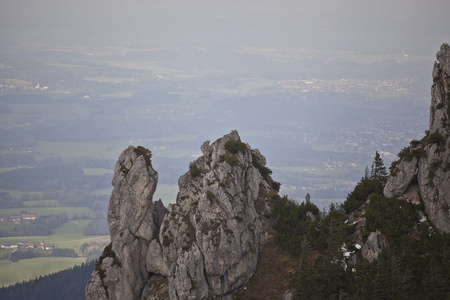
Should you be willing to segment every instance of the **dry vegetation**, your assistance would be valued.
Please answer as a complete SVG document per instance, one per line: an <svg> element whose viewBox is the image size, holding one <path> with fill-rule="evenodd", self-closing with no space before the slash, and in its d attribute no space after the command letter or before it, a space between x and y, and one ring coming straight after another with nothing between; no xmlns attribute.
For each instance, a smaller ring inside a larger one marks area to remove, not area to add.
<svg viewBox="0 0 450 300"><path fill-rule="evenodd" d="M292 279L299 267L300 260L298 256L294 256L287 251L278 247L272 237L263 247L258 263L257 269L247 285L239 290L235 295L235 300L261 300L265 299L269 300L282 299L283 295L290 287Z"/></svg>

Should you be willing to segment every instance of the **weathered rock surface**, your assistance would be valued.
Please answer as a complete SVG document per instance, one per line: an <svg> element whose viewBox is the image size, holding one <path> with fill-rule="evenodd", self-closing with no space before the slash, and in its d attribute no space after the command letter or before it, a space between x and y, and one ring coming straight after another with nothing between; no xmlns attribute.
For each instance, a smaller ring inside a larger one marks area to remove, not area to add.
<svg viewBox="0 0 450 300"><path fill-rule="evenodd" d="M361 250L359 256L359 251L351 253L348 262L349 265L353 267L357 266L358 261L360 261L360 257L364 260L371 262L378 258L379 254L388 247L388 242L386 237L379 231L371 232L367 238L368 239L363 238L363 234L365 230L366 226L366 217L365 215L369 205L371 199L367 199L367 201L363 204L356 210L352 212L348 215L348 219L347 223L350 224L356 225L356 229L351 236L351 240L355 245L359 245L357 249Z"/></svg>
<svg viewBox="0 0 450 300"><path fill-rule="evenodd" d="M108 221L110 229L111 243L105 250L99 261L97 268L87 286L86 291L86 299L138 299L141 295L142 290L150 277L145 265L137 262L144 261L151 241L157 236L166 210L161 201L153 203L152 198L156 188L158 174L152 167L150 161L142 147L135 148L130 146L120 156L115 166L114 178L112 183L114 187L111 195L108 213Z"/></svg>
<svg viewBox="0 0 450 300"><path fill-rule="evenodd" d="M366 242L363 245L361 249L361 253L362 257L366 259L367 261L371 262L376 259L377 259L378 255L387 247L387 242L385 236L378 231L374 232L371 232L368 237Z"/></svg>
<svg viewBox="0 0 450 300"><path fill-rule="evenodd" d="M438 61L434 63L433 73L433 84L431 90L431 104L430 109L429 132L422 140L403 150L403 157L398 161L387 182L384 191L386 197L396 197L406 199L413 197L417 199L417 193L408 194L407 189L410 185L416 184L413 179L417 175L420 196L424 202L425 210L430 220L439 232L450 232L450 113L450 48L449 44L443 44L436 56Z"/></svg>
<svg viewBox="0 0 450 300"><path fill-rule="evenodd" d="M399 196L403 194L406 190L412 181L417 170L418 162L418 158L414 156L411 161L405 160L400 164L398 166L398 170L396 176L391 176L387 182L384 189L384 195L389 198L394 198Z"/></svg>
<svg viewBox="0 0 450 300"><path fill-rule="evenodd" d="M402 194L396 198L410 202L415 205L420 205L421 201L420 189L418 184L410 184L403 194Z"/></svg>
<svg viewBox="0 0 450 300"><path fill-rule="evenodd" d="M136 148L130 147L122 153L116 165L108 217L111 234L111 247L105 249L98 266L86 288L86 299L227 299L249 280L256 268L261 246L268 237L266 221L262 214L271 210L267 204L267 197L274 192L271 178L264 172L265 158L255 149L241 142L237 132L233 131L210 145L206 141L201 147L203 155L190 165L190 170L179 179L179 190L176 203L165 209L160 201L153 203L152 196L156 188L157 174L151 166L150 159L138 155ZM232 150L224 145L231 140L239 150Z"/></svg>

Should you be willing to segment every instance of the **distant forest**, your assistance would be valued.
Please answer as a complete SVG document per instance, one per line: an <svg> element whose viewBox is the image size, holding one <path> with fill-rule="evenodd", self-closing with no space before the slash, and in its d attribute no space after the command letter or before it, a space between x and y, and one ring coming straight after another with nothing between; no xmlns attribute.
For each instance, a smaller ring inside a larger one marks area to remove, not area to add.
<svg viewBox="0 0 450 300"><path fill-rule="evenodd" d="M14 197L5 192L0 192L0 207L5 208L18 208L23 207L23 201L32 200L57 199L60 206L87 207L94 211L105 211L108 201L108 197L89 195L93 190L110 187L112 175L108 174L103 175L89 176L85 175L82 169L74 166L68 165L58 164L39 167L18 169L5 172L0 174L0 189L13 190L18 190L24 193L21 198ZM42 194L32 192L42 192Z"/></svg>
<svg viewBox="0 0 450 300"><path fill-rule="evenodd" d="M53 234L53 229L57 228L68 220L67 213L56 215L47 215L39 216L34 222L26 224L18 224L14 226L8 230L0 230L0 237L19 236L45 236Z"/></svg>

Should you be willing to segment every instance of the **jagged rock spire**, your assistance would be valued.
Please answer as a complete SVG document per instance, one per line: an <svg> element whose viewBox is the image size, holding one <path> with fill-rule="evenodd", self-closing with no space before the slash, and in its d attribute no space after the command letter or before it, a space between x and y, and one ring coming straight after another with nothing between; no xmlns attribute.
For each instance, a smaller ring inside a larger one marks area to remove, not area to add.
<svg viewBox="0 0 450 300"><path fill-rule="evenodd" d="M406 189L412 185L418 185L420 195L424 203L426 213L436 228L441 232L450 232L450 135L450 46L444 42L436 56L437 60L434 65L432 74L433 78L433 84L431 88L431 98L429 128L427 135L422 140L413 143L402 151L402 157L394 164L384 190L384 195L391 198L396 197L408 198L405 193ZM417 176L417 183L413 180Z"/></svg>
<svg viewBox="0 0 450 300"><path fill-rule="evenodd" d="M272 179L268 176L264 157L256 150L241 142L238 131L233 131L210 145L208 140L201 147L203 155L190 164L189 171L179 178L179 191L176 202L165 209L160 201L154 203L151 198L156 187L157 175L148 159L133 147L126 149L121 155L116 165L108 216L112 243L106 249L86 288L86 299L226 299L249 280L256 268L261 246L268 237L266 220L262 215L270 210L268 203L271 194L276 192L272 187Z"/></svg>
<svg viewBox="0 0 450 300"><path fill-rule="evenodd" d="M160 226L166 210L161 201L153 202L152 198L156 188L158 175L151 165L151 152L143 147L130 147L122 152L116 164L112 183L114 187L110 199L108 214L108 223L110 228L111 244L104 251L98 262L92 277L86 288L86 299L138 299L144 286L150 277L145 265L137 262L144 261L151 240L158 235Z"/></svg>

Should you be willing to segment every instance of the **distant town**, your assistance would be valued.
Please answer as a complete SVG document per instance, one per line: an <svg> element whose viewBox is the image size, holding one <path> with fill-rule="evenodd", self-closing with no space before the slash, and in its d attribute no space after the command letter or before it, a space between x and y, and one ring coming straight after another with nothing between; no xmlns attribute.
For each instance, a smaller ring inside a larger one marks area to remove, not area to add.
<svg viewBox="0 0 450 300"><path fill-rule="evenodd" d="M36 219L36 215L34 214L21 214L23 215L19 215L2 217L0 219L1 223L2 222L17 224L25 224L34 222Z"/></svg>
<svg viewBox="0 0 450 300"><path fill-rule="evenodd" d="M19 249L17 250L26 249L34 249L49 250L53 250L56 246L47 244L43 241L38 243L31 243L24 241L25 242L20 242L12 244L8 243L9 244L0 244L0 248L5 249ZM21 214L23 215L18 215L2 217L0 219L1 222L16 224L26 224L33 223L36 219L36 214Z"/></svg>
<svg viewBox="0 0 450 300"><path fill-rule="evenodd" d="M55 246L46 244L44 241L37 243L29 243L25 241L24 242L20 242L12 244L2 244L1 243L0 248L5 249L15 249L19 250L30 249L52 250L56 247Z"/></svg>

